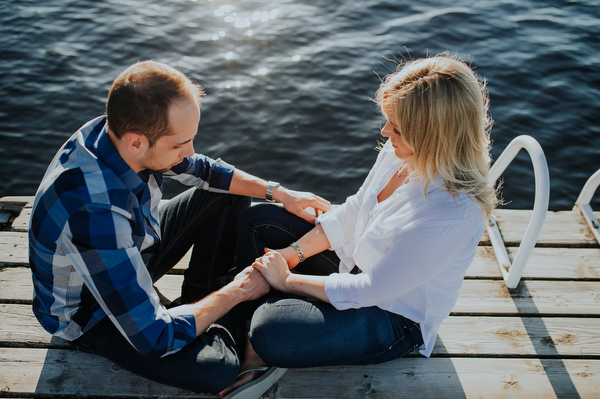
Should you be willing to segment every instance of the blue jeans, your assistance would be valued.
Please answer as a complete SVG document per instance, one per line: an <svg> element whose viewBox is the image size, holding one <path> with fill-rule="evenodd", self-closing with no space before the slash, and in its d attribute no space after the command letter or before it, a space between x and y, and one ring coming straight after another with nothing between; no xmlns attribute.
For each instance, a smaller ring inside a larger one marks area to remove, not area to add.
<svg viewBox="0 0 600 399"><path fill-rule="evenodd" d="M261 204L252 207L244 213L240 221L237 239L237 265L242 268L253 263L256 258L264 255L264 248L276 249L285 248L316 226L301 218L288 212L282 207L269 204ZM294 271L301 274L322 275L328 275L338 271L339 259L334 251L324 251L299 264Z"/></svg>
<svg viewBox="0 0 600 399"><path fill-rule="evenodd" d="M402 316L374 307L370 307L340 311L327 303L297 298L274 296L259 306L253 315L250 330L250 339L254 348L264 361L272 365L292 368L382 363L411 353L424 343L418 324ZM315 226L271 204L251 207L242 217L238 233L238 260L241 253L251 261L263 253L261 249L265 247L276 249L284 247L301 237ZM300 264L293 270L303 273L327 275L338 271L339 258L331 251L325 251Z"/></svg>
<svg viewBox="0 0 600 399"><path fill-rule="evenodd" d="M160 246L147 265L154 282L172 268L190 248L194 245L189 267L186 271L182 292L182 303L193 302L220 288L228 271L234 264L237 225L242 214L250 205L250 198L212 193L197 189L190 189L166 203L159 209L162 237ZM237 307L214 323L194 341L177 352L156 360L144 358L132 347L107 316L75 341L74 345L80 350L106 357L122 368L157 382L200 393L216 393L233 383L240 370L240 355L244 349L246 333L244 321Z"/></svg>

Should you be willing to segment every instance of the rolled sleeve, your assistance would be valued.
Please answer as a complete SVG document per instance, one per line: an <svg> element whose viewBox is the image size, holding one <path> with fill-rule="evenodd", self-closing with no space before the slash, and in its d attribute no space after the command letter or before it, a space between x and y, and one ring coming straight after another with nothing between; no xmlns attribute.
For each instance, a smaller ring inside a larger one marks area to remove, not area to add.
<svg viewBox="0 0 600 399"><path fill-rule="evenodd" d="M325 289L326 295L331 304L338 310L356 309L362 307L360 303L347 296L349 286L356 286L359 282L356 275L346 274L339 274L335 273L328 276L326 280ZM360 278L365 278L370 279L370 276L364 275Z"/></svg>
<svg viewBox="0 0 600 399"><path fill-rule="evenodd" d="M344 230L342 222L344 219L346 212L346 204L342 204L317 218L316 223L321 225L331 245L331 249L335 249L339 248L345 244L347 235Z"/></svg>
<svg viewBox="0 0 600 399"><path fill-rule="evenodd" d="M234 166L220 159L213 159L200 154L195 154L191 157L185 158L183 161L164 174L164 176L177 180L186 185L193 186L209 191L227 193L229 189L233 176L235 168Z"/></svg>

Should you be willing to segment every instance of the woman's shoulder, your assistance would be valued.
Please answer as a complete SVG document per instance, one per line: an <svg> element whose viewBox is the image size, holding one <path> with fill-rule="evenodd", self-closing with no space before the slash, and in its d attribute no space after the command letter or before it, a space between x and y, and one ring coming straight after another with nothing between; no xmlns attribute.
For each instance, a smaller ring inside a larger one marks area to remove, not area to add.
<svg viewBox="0 0 600 399"><path fill-rule="evenodd" d="M452 194L447 191L443 180L436 179L436 181L430 182L426 195L422 199L428 212L437 214L431 220L437 219L438 221L462 219L478 224L483 223L484 216L484 212L473 197L463 193L456 195Z"/></svg>

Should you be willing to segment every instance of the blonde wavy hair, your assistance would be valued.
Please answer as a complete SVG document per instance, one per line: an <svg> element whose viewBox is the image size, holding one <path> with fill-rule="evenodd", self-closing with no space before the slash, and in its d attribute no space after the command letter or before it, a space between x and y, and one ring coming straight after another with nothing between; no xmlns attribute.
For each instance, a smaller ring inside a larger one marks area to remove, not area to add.
<svg viewBox="0 0 600 399"><path fill-rule="evenodd" d="M462 61L450 56L436 56L412 61L400 66L398 71L387 76L378 89L375 100L384 117L391 116L395 121L403 140L414 153L404 164L413 176L425 179L424 194L437 172L444 178L447 191L453 195L464 193L474 198L488 218L498 202L496 190L488 182L490 163L490 141L489 134L492 122L488 112L489 100L484 81L479 81L473 70Z"/></svg>

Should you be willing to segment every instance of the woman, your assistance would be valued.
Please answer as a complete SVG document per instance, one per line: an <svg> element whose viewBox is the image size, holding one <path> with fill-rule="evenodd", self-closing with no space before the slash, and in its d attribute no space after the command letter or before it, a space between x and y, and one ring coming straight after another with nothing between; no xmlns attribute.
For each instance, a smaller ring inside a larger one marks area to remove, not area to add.
<svg viewBox="0 0 600 399"><path fill-rule="evenodd" d="M484 222L496 205L496 193L487 180L490 165L488 99L484 86L466 64L452 57L440 56L409 62L397 72L386 77L377 92L376 101L387 121L380 134L388 138L361 189L343 204L318 217L315 227L272 205L253 207L245 216L238 241L241 256L249 261L261 255L253 264L276 290L300 297L273 297L259 307L251 320L250 341L257 355L268 364L280 367L306 367L381 363L417 351L428 357L432 352L438 330L456 302L465 272L473 259L484 228ZM261 257L264 248L283 248L268 251Z"/></svg>

